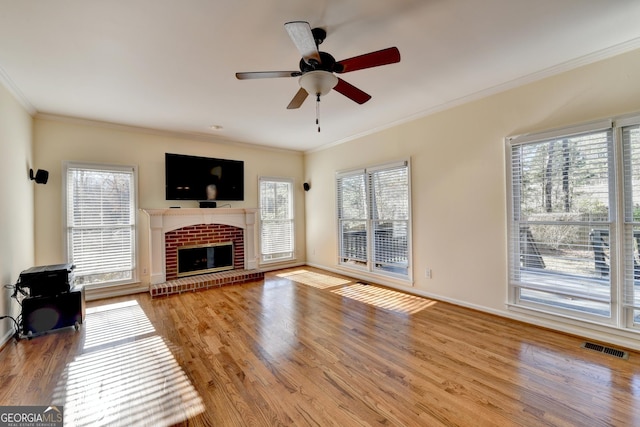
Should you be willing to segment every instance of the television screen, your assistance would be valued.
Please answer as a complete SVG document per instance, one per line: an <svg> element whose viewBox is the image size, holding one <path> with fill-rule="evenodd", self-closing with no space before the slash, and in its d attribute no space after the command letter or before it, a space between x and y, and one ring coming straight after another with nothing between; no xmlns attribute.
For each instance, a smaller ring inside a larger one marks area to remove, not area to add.
<svg viewBox="0 0 640 427"><path fill-rule="evenodd" d="M165 153L165 168L166 200L192 200L201 201L212 200L239 201L244 200L244 165L242 161L202 157Z"/></svg>

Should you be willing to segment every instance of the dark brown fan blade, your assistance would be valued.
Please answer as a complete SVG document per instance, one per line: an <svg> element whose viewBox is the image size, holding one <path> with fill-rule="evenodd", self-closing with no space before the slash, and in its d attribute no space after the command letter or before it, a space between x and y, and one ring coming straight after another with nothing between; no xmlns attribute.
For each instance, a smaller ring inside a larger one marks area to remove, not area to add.
<svg viewBox="0 0 640 427"><path fill-rule="evenodd" d="M371 97L370 95L350 84L343 80L338 77L338 84L333 88L338 92L357 103L362 104L368 101Z"/></svg>
<svg viewBox="0 0 640 427"><path fill-rule="evenodd" d="M240 80L251 79L271 78L286 77L297 77L303 74L299 71L263 71L261 72L242 72L236 73L236 78Z"/></svg>
<svg viewBox="0 0 640 427"><path fill-rule="evenodd" d="M300 88L291 101L287 107L287 109L296 109L300 107L307 97L308 95L307 91L303 88Z"/></svg>
<svg viewBox="0 0 640 427"><path fill-rule="evenodd" d="M310 61L314 61L319 64L322 62L315 41L311 28L308 22L304 21L293 21L285 23L285 27L290 37L306 63L310 64Z"/></svg>
<svg viewBox="0 0 640 427"><path fill-rule="evenodd" d="M379 66L400 62L400 51L395 47L389 48L377 51L346 59L338 62L342 67L342 71L336 70L336 72L343 73Z"/></svg>

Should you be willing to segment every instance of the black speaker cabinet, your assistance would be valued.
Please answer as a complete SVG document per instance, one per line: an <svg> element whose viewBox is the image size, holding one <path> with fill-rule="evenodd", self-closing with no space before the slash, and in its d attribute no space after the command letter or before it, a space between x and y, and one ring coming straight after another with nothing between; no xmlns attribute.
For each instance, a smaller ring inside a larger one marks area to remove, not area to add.
<svg viewBox="0 0 640 427"><path fill-rule="evenodd" d="M70 291L53 296L35 297L26 298L22 300L22 317L23 335L27 336L31 336L44 333L53 330L73 326L77 327L84 322L85 312L85 308L84 287L78 288L74 287Z"/></svg>

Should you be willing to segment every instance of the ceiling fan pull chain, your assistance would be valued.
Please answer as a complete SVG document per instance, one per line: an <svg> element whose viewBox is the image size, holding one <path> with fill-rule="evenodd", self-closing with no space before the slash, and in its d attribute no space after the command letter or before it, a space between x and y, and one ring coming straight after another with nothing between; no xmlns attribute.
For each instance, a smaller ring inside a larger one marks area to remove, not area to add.
<svg viewBox="0 0 640 427"><path fill-rule="evenodd" d="M318 133L320 133L319 117L320 113L320 93L317 93L316 96L317 96L316 105L316 122Z"/></svg>

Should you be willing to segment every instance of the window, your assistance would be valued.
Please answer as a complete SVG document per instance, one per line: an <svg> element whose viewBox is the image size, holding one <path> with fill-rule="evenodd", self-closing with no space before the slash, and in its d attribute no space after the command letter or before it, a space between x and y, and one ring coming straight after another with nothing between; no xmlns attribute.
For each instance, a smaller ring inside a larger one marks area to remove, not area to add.
<svg viewBox="0 0 640 427"><path fill-rule="evenodd" d="M411 275L410 254L410 201L409 168L408 162L392 164L352 171L338 173L336 178L338 215L339 261L341 265L364 269L371 272L395 276L409 280Z"/></svg>
<svg viewBox="0 0 640 427"><path fill-rule="evenodd" d="M640 124L631 120L629 126L622 123L621 132L623 148L624 182L625 187L624 200L624 255L624 298L623 303L628 312L626 321L630 324L637 327L640 323L640 259L638 255L640 246Z"/></svg>
<svg viewBox="0 0 640 427"><path fill-rule="evenodd" d="M75 275L76 283L86 285L130 283L135 277L135 219L136 215L135 172L134 167L115 167L103 165L88 165L67 163L65 177L67 253L69 261L75 265Z"/></svg>
<svg viewBox="0 0 640 427"><path fill-rule="evenodd" d="M515 305L619 327L633 326L640 323L640 259L637 254L640 240L640 117L594 123L555 132L508 139L510 186L510 219L509 236L510 250L509 277L510 299ZM624 295L621 302L618 295Z"/></svg>
<svg viewBox="0 0 640 427"><path fill-rule="evenodd" d="M294 229L293 206L293 183L292 179L276 178L260 178L259 182L260 192L260 216L261 238L261 262L274 262L294 259Z"/></svg>

